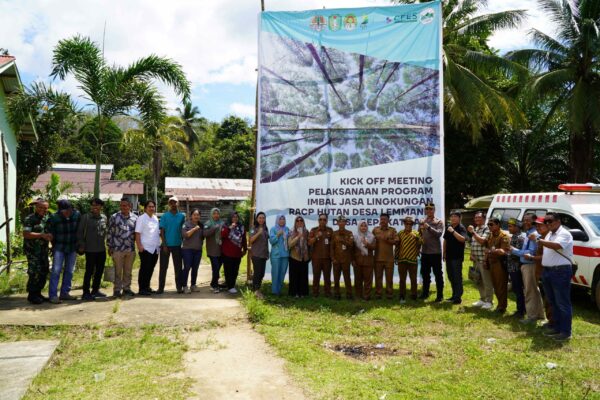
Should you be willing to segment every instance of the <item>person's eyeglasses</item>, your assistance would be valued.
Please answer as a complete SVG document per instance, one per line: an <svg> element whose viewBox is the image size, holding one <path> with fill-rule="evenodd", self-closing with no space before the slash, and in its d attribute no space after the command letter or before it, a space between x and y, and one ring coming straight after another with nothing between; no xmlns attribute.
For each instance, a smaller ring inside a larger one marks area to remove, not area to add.
<svg viewBox="0 0 600 400"><path fill-rule="evenodd" d="M493 223L488 223L487 226L490 227L491 227L496 225Z"/></svg>
<svg viewBox="0 0 600 400"><path fill-rule="evenodd" d="M550 224L556 221L553 219L546 219L545 221L544 219L544 224Z"/></svg>

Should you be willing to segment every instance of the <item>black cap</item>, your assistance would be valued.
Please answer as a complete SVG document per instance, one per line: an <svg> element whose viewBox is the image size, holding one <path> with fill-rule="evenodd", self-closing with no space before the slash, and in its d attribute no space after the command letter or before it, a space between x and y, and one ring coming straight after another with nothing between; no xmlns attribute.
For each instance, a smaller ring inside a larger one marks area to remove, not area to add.
<svg viewBox="0 0 600 400"><path fill-rule="evenodd" d="M69 200L63 199L64 200L60 200L57 202L58 210L60 211L64 210L68 210L72 208L72 206Z"/></svg>

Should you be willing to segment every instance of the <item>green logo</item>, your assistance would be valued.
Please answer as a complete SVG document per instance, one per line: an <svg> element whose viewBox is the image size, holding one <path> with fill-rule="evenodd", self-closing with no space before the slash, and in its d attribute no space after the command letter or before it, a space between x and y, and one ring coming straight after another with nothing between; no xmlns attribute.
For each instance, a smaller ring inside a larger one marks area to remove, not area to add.
<svg viewBox="0 0 600 400"><path fill-rule="evenodd" d="M329 30L333 31L337 31L341 29L342 25L342 19L341 15L337 14L334 14L328 17L328 26Z"/></svg>
<svg viewBox="0 0 600 400"><path fill-rule="evenodd" d="M355 29L357 25L357 17L353 14L347 14L344 18L343 23L344 27L347 31L351 31Z"/></svg>

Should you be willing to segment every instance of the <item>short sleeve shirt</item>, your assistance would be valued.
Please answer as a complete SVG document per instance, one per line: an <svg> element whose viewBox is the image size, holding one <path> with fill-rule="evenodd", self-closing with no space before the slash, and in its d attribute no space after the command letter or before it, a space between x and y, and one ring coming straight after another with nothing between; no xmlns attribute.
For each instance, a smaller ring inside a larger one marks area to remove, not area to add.
<svg viewBox="0 0 600 400"><path fill-rule="evenodd" d="M310 235L318 239L316 239L312 247L312 259L330 259L330 243L332 239L333 234L333 230L327 226L324 230L321 230L317 227L311 229ZM319 231L321 231L321 237L318 236Z"/></svg>
<svg viewBox="0 0 600 400"><path fill-rule="evenodd" d="M568 265L573 258L573 239L570 232L561 225L555 233L550 231L545 238L546 241L551 241L560 244L562 249L561 251L564 257L557 251L543 246L542 265L546 267L564 265Z"/></svg>
<svg viewBox="0 0 600 400"><path fill-rule="evenodd" d="M477 242L474 235L472 235L471 240L471 254L475 257L477 261L483 261L485 257L484 249L484 245ZM487 226L484 225L480 226L474 227L474 232L485 240L489 232Z"/></svg>
<svg viewBox="0 0 600 400"><path fill-rule="evenodd" d="M396 239L397 233L395 229L389 226L385 229L378 226L374 228L372 232L376 239L376 249L375 256L377 261L393 262L394 258L394 250L393 252L394 245L388 242L387 239Z"/></svg>
<svg viewBox="0 0 600 400"><path fill-rule="evenodd" d="M421 244L421 239L420 234L417 230L412 230L408 232L405 230L401 230L398 234L398 244L395 250L395 259L397 263L401 263L416 264Z"/></svg>
<svg viewBox="0 0 600 400"><path fill-rule="evenodd" d="M138 218L136 223L135 232L140 234L140 240L143 247L145 251L152 253L156 253L160 248L160 236L159 223L158 219L154 214L151 218L148 214L145 213Z"/></svg>
<svg viewBox="0 0 600 400"><path fill-rule="evenodd" d="M185 221L185 216L182 212L173 213L169 211L163 214L160 219L160 228L164 230L164 237L166 246L173 247L182 246L182 227Z"/></svg>
<svg viewBox="0 0 600 400"><path fill-rule="evenodd" d="M254 242L252 243L251 248L252 256L260 258L265 259L269 258L269 252L268 248L269 234L266 228L263 227L262 234L258 236ZM253 227L250 231L250 237L254 236L258 232L256 228Z"/></svg>
<svg viewBox="0 0 600 400"><path fill-rule="evenodd" d="M447 229L443 236L443 237L446 242L446 259L464 259L465 242L461 242L456 238L454 233L450 233ZM466 238L467 234L465 227L461 224L454 228L455 232Z"/></svg>

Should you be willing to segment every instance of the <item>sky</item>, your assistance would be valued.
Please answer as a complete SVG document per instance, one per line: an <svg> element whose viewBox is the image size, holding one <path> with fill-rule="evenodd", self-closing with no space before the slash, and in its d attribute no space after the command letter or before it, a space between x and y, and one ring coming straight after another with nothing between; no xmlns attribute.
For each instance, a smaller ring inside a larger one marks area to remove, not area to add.
<svg viewBox="0 0 600 400"><path fill-rule="evenodd" d="M150 0L0 0L0 48L7 48L17 59L17 65L25 85L37 80L51 82L49 75L53 49L59 40L78 34L90 37L98 43L102 43L105 24L106 30L104 44L106 60L112 64L127 65L139 58L153 53L178 61L192 84L192 103L200 109L201 115L216 122L232 114L253 120L256 84L257 52L257 23L261 0L173 0L169 2ZM551 22L537 9L535 0L489 0L487 11L492 12L513 9L528 9L529 19L519 30L501 31L491 38L490 44L502 52L530 45L526 32L533 27L551 34ZM268 11L288 11L327 8L341 8L391 5L389 0L264 0ZM52 81L53 86L80 97L76 81L71 78L64 81ZM179 100L171 90L161 86L161 90L171 111L179 106ZM83 107L86 103L85 99L78 99Z"/></svg>

